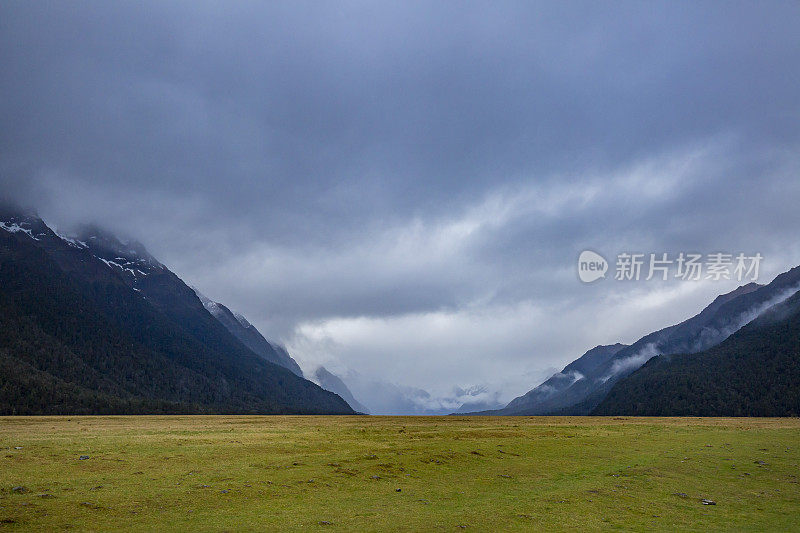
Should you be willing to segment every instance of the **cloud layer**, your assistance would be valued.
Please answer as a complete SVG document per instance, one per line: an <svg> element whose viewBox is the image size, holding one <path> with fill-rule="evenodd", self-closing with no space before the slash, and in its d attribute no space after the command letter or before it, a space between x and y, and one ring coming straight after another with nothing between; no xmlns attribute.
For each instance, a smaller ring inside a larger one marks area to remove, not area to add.
<svg viewBox="0 0 800 533"><path fill-rule="evenodd" d="M799 5L792 3L725 6L624 3L600 8L594 3L396 3L114 3L51 4L6 1L0 7L0 182L4 193L35 206L51 222L63 227L89 219L139 238L166 265L211 296L246 314L265 334L288 344L300 361L430 392L435 400L480 385L508 400L596 344L628 341L693 314L736 283L639 282L626 284L607 279L587 287L576 280L575 262L580 251L590 248L612 258L617 252L760 251L765 257L762 280L800 262L796 233L800 217L800 75Z"/></svg>

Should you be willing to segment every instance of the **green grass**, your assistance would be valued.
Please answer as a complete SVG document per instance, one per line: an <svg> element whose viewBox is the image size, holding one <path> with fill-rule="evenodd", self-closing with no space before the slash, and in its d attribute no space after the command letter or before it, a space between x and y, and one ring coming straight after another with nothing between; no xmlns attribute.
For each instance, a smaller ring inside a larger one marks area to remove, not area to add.
<svg viewBox="0 0 800 533"><path fill-rule="evenodd" d="M137 417L44 417L0 418L0 530L32 529L41 530L241 530L460 530L459 525L477 531L552 529L791 530L800 528L800 421L796 419L699 419L380 417L141 416ZM717 505L702 505L701 498L713 499Z"/></svg>

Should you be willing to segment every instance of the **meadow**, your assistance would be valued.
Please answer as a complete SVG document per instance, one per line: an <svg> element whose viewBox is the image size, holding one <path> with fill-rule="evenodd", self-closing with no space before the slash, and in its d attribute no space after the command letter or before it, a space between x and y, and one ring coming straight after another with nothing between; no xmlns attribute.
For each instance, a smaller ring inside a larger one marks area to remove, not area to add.
<svg viewBox="0 0 800 533"><path fill-rule="evenodd" d="M800 419L685 419L553 417L443 417L162 416L74 417L0 417L0 530L268 531L273 530L433 531L594 530L800 530Z"/></svg>

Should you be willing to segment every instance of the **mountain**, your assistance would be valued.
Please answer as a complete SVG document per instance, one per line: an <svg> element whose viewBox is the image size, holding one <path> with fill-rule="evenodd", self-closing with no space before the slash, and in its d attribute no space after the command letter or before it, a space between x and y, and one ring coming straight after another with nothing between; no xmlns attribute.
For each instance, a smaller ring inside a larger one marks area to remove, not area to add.
<svg viewBox="0 0 800 533"><path fill-rule="evenodd" d="M535 389L511 402L504 409L476 414L521 415L544 415L549 414L586 415L599 405L617 381L633 372L651 358L661 354L696 353L717 345L737 330L770 307L788 298L800 288L800 266L780 275L767 286L750 283L718 297L697 315L683 322L649 334L629 346L623 346L604 360L602 356L594 356L600 363L580 375L567 371L570 365L554 377L558 380L566 380L567 386L553 386L559 383L550 383L554 388ZM604 348L601 353L608 355Z"/></svg>
<svg viewBox="0 0 800 533"><path fill-rule="evenodd" d="M800 416L800 292L784 302L777 304L713 348L696 354L664 355L653 358L642 367L617 383L592 414L604 415L680 416Z"/></svg>
<svg viewBox="0 0 800 533"><path fill-rule="evenodd" d="M303 377L302 371L297 363L282 346L268 342L263 336L245 317L237 313L233 313L229 308L222 304L211 300L205 296L195 288L193 288L197 296L207 311L215 318L232 334L243 344L255 353L271 363L276 364L288 369L298 376Z"/></svg>
<svg viewBox="0 0 800 533"><path fill-rule="evenodd" d="M544 382L524 395L516 398L510 402L505 408L488 412L484 414L516 414L539 409L547 410L554 399L561 404L571 401L575 402L580 401L581 397L570 398L571 386L580 379L594 380L600 377L599 373L604 366L616 354L628 345L618 344L611 345L600 345L593 348L579 358L568 365L560 372L553 375Z"/></svg>
<svg viewBox="0 0 800 533"><path fill-rule="evenodd" d="M136 242L124 242L94 228L85 228L77 238L62 237L51 230L41 219L8 206L1 206L0 217L0 414L110 413L353 413L343 399L254 354L207 312L194 292Z"/></svg>
<svg viewBox="0 0 800 533"><path fill-rule="evenodd" d="M324 389L335 393L345 400L355 411L369 415L369 410L363 405L355 399L353 395L346 385L339 377L327 370L324 366L320 366L314 373L314 377L320 385Z"/></svg>

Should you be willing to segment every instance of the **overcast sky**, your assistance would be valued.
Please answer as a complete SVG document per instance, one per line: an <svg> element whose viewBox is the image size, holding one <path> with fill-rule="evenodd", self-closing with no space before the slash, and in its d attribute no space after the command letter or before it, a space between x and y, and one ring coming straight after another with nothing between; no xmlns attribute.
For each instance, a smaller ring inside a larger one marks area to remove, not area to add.
<svg viewBox="0 0 800 533"><path fill-rule="evenodd" d="M761 281L800 263L800 2L549 2L270 2L0 2L0 183L4 192L36 207L47 221L62 228L88 219L136 238L183 279L246 316L268 336L285 344L306 370L322 363L337 372L428 390L434 403L458 387L485 386L488 394L508 401L598 343L627 342L693 315L718 294L736 288L736 281L578 281L576 258L587 247L612 260L619 251L762 253Z"/></svg>

